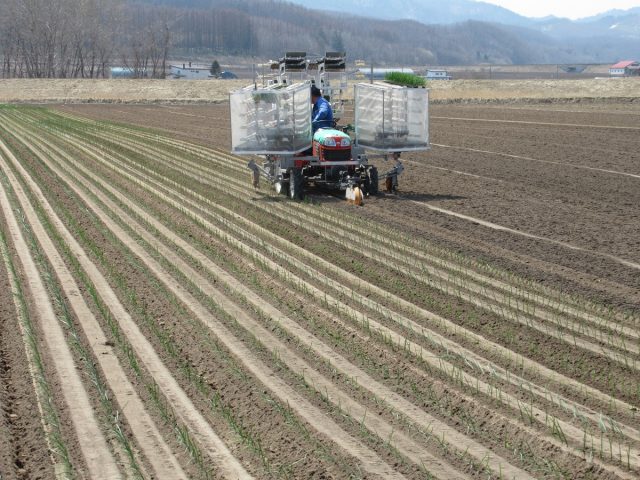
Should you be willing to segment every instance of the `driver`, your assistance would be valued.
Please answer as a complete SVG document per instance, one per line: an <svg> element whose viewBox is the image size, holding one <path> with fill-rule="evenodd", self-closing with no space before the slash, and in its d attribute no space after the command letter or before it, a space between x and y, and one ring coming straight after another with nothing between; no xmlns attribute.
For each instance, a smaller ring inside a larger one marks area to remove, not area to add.
<svg viewBox="0 0 640 480"><path fill-rule="evenodd" d="M313 84L311 87L311 101L313 105L312 112L312 130L314 134L319 128L333 127L333 114L330 103L322 97L320 89Z"/></svg>

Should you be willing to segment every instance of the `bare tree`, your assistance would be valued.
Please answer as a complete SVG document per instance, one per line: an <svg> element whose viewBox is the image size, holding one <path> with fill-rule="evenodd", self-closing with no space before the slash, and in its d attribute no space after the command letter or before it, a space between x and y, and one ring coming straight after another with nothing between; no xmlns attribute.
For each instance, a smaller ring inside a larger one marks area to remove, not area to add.
<svg viewBox="0 0 640 480"><path fill-rule="evenodd" d="M0 25L0 35L3 58L3 76L54 77L87 76L92 77L105 75L106 69L114 50L114 33L117 27L118 15L123 0L4 0L6 4Z"/></svg>

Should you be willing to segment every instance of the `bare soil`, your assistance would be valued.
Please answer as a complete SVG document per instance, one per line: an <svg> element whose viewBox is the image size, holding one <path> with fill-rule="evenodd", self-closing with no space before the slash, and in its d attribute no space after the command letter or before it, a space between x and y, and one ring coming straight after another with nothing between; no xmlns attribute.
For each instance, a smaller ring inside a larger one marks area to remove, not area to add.
<svg viewBox="0 0 640 480"><path fill-rule="evenodd" d="M607 102L598 106L557 106L520 104L501 106L434 105L431 110L431 152L403 156L407 169L401 178L400 195L384 195L369 199L360 213L430 241L567 292L583 295L595 301L636 311L640 310L640 271L622 262L640 263L640 180L638 138L640 131L640 108L634 103ZM63 110L98 119L107 119L161 129L183 139L221 149L229 149L228 104L205 106L99 106L83 105L59 107ZM427 206L437 207L542 238L536 239L483 226L473 221L431 210ZM333 204L339 209L352 207L321 195L313 198ZM379 161L381 171L386 165Z"/></svg>
<svg viewBox="0 0 640 480"><path fill-rule="evenodd" d="M356 208L335 195L309 191L311 202L290 202L265 187L251 189L243 160L230 155L229 107L213 91L203 95L198 84L165 81L126 96L106 82L100 103L58 105L51 109L0 107L0 161L22 175L33 202L52 205L26 219L37 233L44 216L61 218L51 222L54 246L60 253L50 285L63 282L63 263L79 283L70 295L84 298L97 320L94 333L78 337L86 347L99 338L100 352L116 355L168 447L166 456L193 478L206 476L188 441L200 447L204 464L214 478L235 461L254 478L425 478L424 468L439 478L483 478L504 473L513 478L636 478L640 464L640 432L637 428L639 354L637 319L624 311L640 312L640 155L639 151L640 105L622 83L610 83L607 99L596 99L593 83L576 96L578 85L503 83L481 100L471 88L492 87L477 82L431 108L431 152L405 154L399 194L381 193ZM25 410L35 395L25 379L27 364L4 268L0 269L0 478L53 478L44 436L37 430L40 413ZM71 462L81 477L98 464L80 449L59 381L51 385L62 415L62 437L73 451ZM122 408L124 430L145 469L153 463L131 431L131 412ZM57 112L153 129L146 131L60 117ZM173 405L182 393L198 426L182 415L185 409L167 413L161 405ZM124 382L104 373L108 388L116 393ZM80 81L64 101L83 101ZM77 311L74 320L79 329L89 324ZM94 397L83 413L101 410ZM26 204L22 193L7 193L7 197ZM178 85L174 92L154 91L170 83ZM391 165L380 158L373 159L382 172ZM43 85L42 98L60 97ZM5 173L15 192L20 181ZM549 101L552 88L563 101ZM15 221L9 208L0 217ZM584 297L611 310L594 308ZM117 456L122 471L127 460Z"/></svg>
<svg viewBox="0 0 640 480"><path fill-rule="evenodd" d="M82 233L86 245L93 251L101 252L101 268L105 276L116 282L124 282L118 291L122 303L134 317L146 338L150 340L162 359L197 408L232 447L234 455L245 463L260 464L256 452L239 443L237 437L219 416L212 415L211 402L215 400L221 404L218 408L233 416L251 435L262 439L264 447L269 449L264 453L272 468L285 468L303 476L308 472L316 472L308 478L345 478L348 474L335 467L338 472L316 460L321 456L338 456L331 447L307 440L300 431L283 421L282 415L273 405L274 401L265 390L238 373L240 369L212 335L188 317L190 313L185 305L152 282L140 261L128 256L123 256L118 242L102 233L81 202L71 191L44 171L42 166L34 162L29 165L36 173L35 177L48 196L67 212L67 218L73 218L74 231ZM186 367L205 382L208 395L190 385L183 373ZM170 337L178 351L170 355L161 341ZM334 462L349 471L349 459ZM138 292L140 303L126 294L132 291ZM82 293L90 300L90 294L82 287ZM259 470L251 473L260 476L267 475ZM101 169L96 165L91 165L94 172ZM141 388L141 396L148 397ZM157 423L162 423L162 418L156 418Z"/></svg>
<svg viewBox="0 0 640 480"><path fill-rule="evenodd" d="M11 286L4 262L0 258L0 478L9 480L16 479L53 479L54 473L47 446L32 377L25 351L25 345L21 334ZM5 228L4 222L0 221L0 228Z"/></svg>

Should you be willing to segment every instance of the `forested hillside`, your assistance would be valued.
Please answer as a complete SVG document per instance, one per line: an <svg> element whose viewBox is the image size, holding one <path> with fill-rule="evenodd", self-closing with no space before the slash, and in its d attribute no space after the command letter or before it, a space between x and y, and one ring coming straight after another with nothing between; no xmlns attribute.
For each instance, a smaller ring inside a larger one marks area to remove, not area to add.
<svg viewBox="0 0 640 480"><path fill-rule="evenodd" d="M52 77L102 77L111 64L123 65L155 77L163 77L169 58L212 57L223 55L250 56L259 59L278 58L285 50L302 50L312 53L322 53L326 50L346 50L351 58L361 58L379 65L472 64L483 62L499 64L612 61L628 53L614 43L588 39L570 45L534 30L475 21L446 25L427 25L411 20L387 21L314 10L277 0L138 0L3 0L6 5L0 18L0 49L3 76Z"/></svg>

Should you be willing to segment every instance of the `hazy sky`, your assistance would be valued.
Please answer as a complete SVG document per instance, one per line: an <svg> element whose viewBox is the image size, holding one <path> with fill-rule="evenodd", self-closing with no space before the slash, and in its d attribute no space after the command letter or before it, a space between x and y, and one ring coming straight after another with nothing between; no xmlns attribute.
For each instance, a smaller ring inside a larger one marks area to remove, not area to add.
<svg viewBox="0 0 640 480"><path fill-rule="evenodd" d="M522 15L532 17L543 17L549 15L554 15L560 17L567 17L573 19L587 17L613 9L626 9L640 6L640 0L482 0L488 3L490 3L502 6Z"/></svg>

